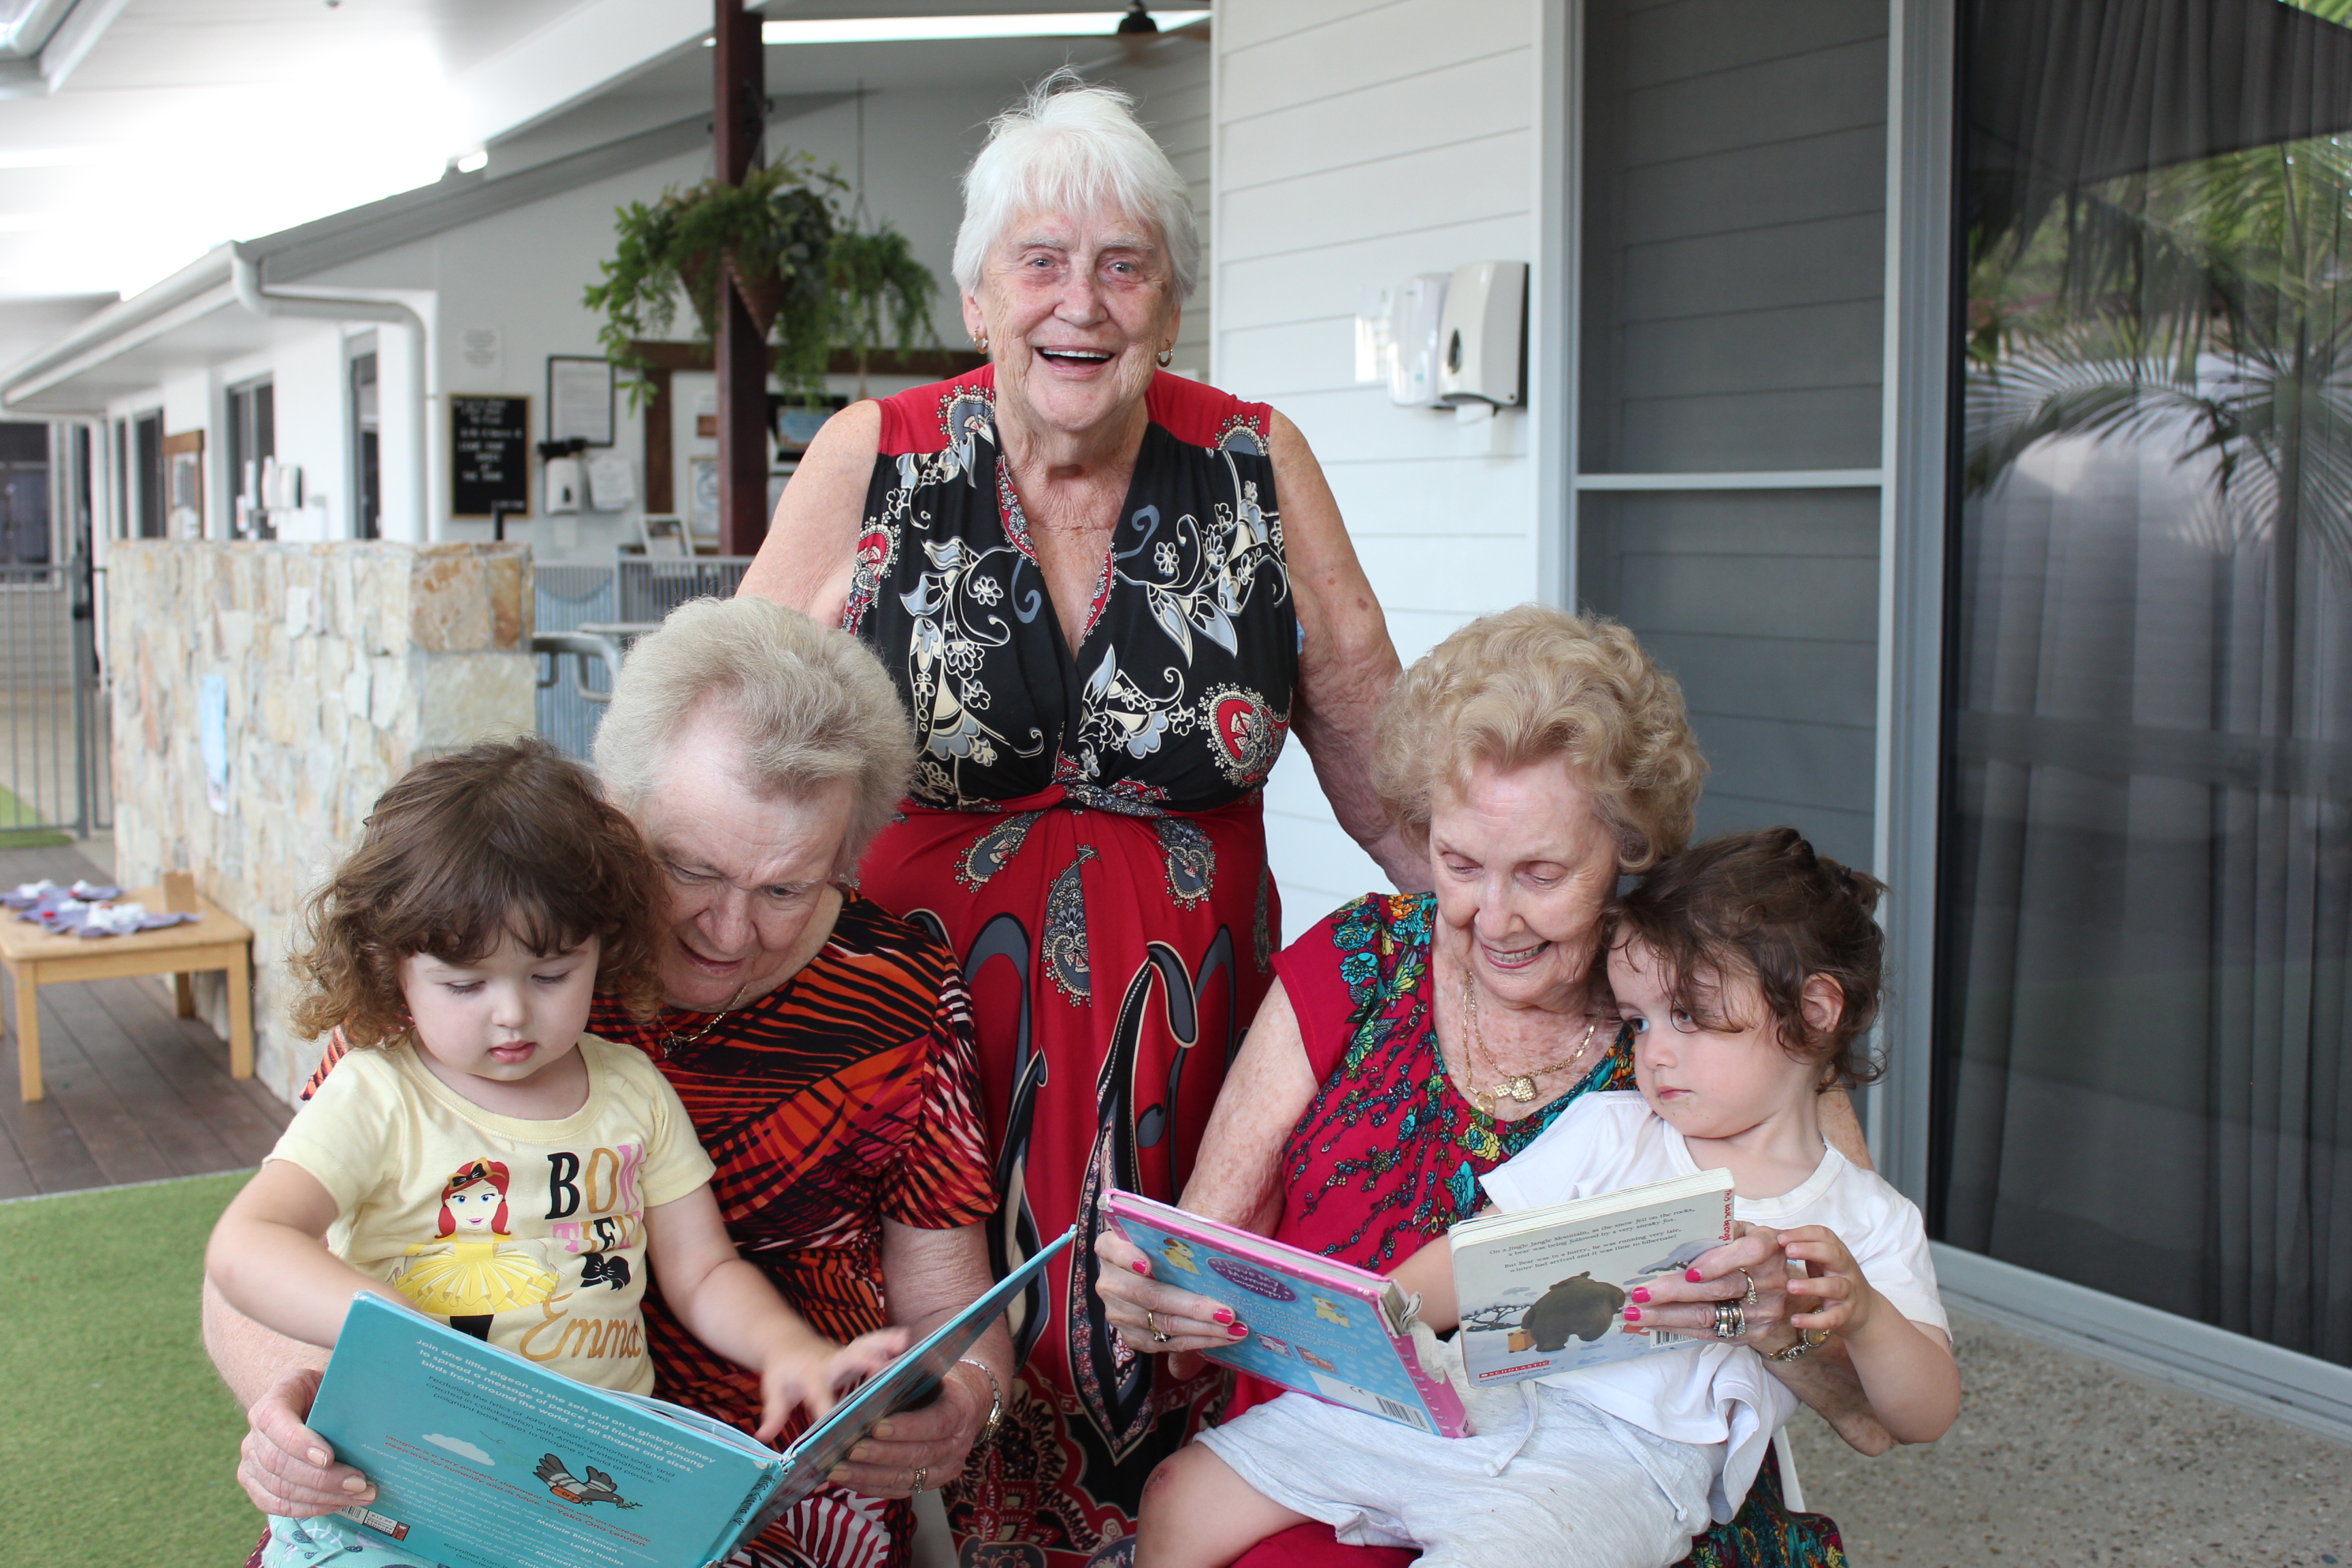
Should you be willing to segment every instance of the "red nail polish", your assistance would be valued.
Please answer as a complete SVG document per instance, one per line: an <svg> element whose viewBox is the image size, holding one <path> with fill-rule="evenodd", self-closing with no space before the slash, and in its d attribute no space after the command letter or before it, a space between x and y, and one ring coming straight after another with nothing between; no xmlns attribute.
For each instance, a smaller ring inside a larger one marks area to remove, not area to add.
<svg viewBox="0 0 2352 1568"><path fill-rule="evenodd" d="M1148 1278L1150 1272L1149 1265L1146 1261L1139 1260L1131 1264L1133 1270L1139 1274Z"/></svg>
<svg viewBox="0 0 2352 1568"><path fill-rule="evenodd" d="M1628 1307L1623 1312L1623 1319L1629 1322L1635 1322L1641 1320L1642 1314L1639 1309Z"/></svg>
<svg viewBox="0 0 2352 1568"><path fill-rule="evenodd" d="M1636 1289L1631 1292L1631 1300L1637 1303L1647 1303L1651 1299L1651 1293L1645 1289Z"/></svg>
<svg viewBox="0 0 2352 1568"><path fill-rule="evenodd" d="M1234 1312L1229 1309L1220 1308L1213 1315L1215 1321L1221 1323L1231 1325L1236 1321Z"/></svg>
<svg viewBox="0 0 2352 1568"><path fill-rule="evenodd" d="M1695 1283L1705 1283L1705 1277L1694 1268L1686 1270L1685 1278L1688 1282Z"/></svg>
<svg viewBox="0 0 2352 1568"><path fill-rule="evenodd" d="M1237 1339L1245 1337L1248 1331L1244 1324L1237 1322L1233 1322L1228 1329L1228 1332L1231 1337Z"/></svg>

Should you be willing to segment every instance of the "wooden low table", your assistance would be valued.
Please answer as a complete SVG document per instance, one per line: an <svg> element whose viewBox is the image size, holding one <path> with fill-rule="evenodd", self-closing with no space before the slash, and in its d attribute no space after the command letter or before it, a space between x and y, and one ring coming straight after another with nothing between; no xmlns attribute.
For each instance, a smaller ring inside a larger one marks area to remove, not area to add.
<svg viewBox="0 0 2352 1568"><path fill-rule="evenodd" d="M182 1018L194 1016L192 973L225 969L229 985L231 1075L248 1079L254 1073L249 929L208 900L198 897L199 921L131 935L98 938L50 934L37 924L18 919L16 911L0 908L0 963L15 983L15 1019L19 1058L21 1098L29 1102L43 1099L37 993L42 984L173 973L176 1012ZM158 911L165 910L165 893L160 887L128 891L121 897Z"/></svg>

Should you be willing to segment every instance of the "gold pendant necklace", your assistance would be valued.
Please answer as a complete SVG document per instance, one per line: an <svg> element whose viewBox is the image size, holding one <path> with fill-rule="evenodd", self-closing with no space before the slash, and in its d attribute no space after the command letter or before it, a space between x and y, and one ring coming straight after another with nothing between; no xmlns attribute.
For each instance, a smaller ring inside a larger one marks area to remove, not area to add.
<svg viewBox="0 0 2352 1568"><path fill-rule="evenodd" d="M1534 1068L1532 1071L1503 1077L1484 1093L1472 1085L1469 1095L1475 1107L1491 1119L1496 1103L1506 1095L1517 1104L1530 1104L1538 1093L1538 1078L1573 1067L1584 1057L1598 1029L1599 1017L1591 1018L1575 1051L1561 1060ZM1465 970L1462 986L1466 1072L1475 1076L1480 1069L1480 1058L1485 1058L1486 1071L1500 1073L1486 1052L1474 983Z"/></svg>
<svg viewBox="0 0 2352 1568"><path fill-rule="evenodd" d="M671 1059L675 1052L681 1048L698 1044L710 1033L720 1020L740 1006L744 992L750 988L748 984L733 995L728 1005L713 1014L704 1025L691 1035L681 1036L673 1030L667 1030L657 1050L660 1059Z"/></svg>

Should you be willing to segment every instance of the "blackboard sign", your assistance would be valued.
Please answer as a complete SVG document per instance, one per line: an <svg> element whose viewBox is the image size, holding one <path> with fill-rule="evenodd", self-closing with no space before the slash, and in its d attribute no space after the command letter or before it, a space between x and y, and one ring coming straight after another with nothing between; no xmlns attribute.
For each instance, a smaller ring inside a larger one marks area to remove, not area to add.
<svg viewBox="0 0 2352 1568"><path fill-rule="evenodd" d="M499 510L517 514L529 510L530 402L528 395L453 395L450 400L452 425L452 517L488 517L493 515L493 503L505 503Z"/></svg>

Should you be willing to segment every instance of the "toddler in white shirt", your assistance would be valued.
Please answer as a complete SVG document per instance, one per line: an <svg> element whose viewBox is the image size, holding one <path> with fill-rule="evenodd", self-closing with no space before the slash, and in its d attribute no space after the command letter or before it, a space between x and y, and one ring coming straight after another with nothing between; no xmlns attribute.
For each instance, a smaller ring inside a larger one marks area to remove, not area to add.
<svg viewBox="0 0 2352 1568"><path fill-rule="evenodd" d="M1449 1440L1294 1393L1209 1430L1157 1471L1144 1498L1136 1568L1221 1568L1260 1540L1310 1520L1331 1523L1343 1542L1421 1548L1420 1568L1663 1568L1685 1556L1693 1534L1736 1511L1793 1398L1764 1365L1764 1353L1788 1361L1841 1335L1877 1415L1899 1441L1934 1441L1956 1416L1960 1388L1918 1210L1885 1183L1824 1143L1816 1096L1876 1078L1863 1044L1879 1003L1883 939L1870 914L1883 886L1816 854L1798 833L1784 828L1713 839L1664 863L1609 910L1609 977L1620 1012L1633 1031L1638 1092L1590 1093L1482 1184L1502 1209L1542 1206L1709 1168L1733 1174L1737 1220L1774 1233L1790 1265L1786 1321L1747 1324L1756 1290L1717 1308L1717 1337L1632 1360L1466 1394L1475 1436ZM1430 1246L1394 1271L1401 1286L1422 1293L1423 1320L1442 1331L1457 1322L1450 1250ZM1622 1330L1646 1332L1638 1289Z"/></svg>

